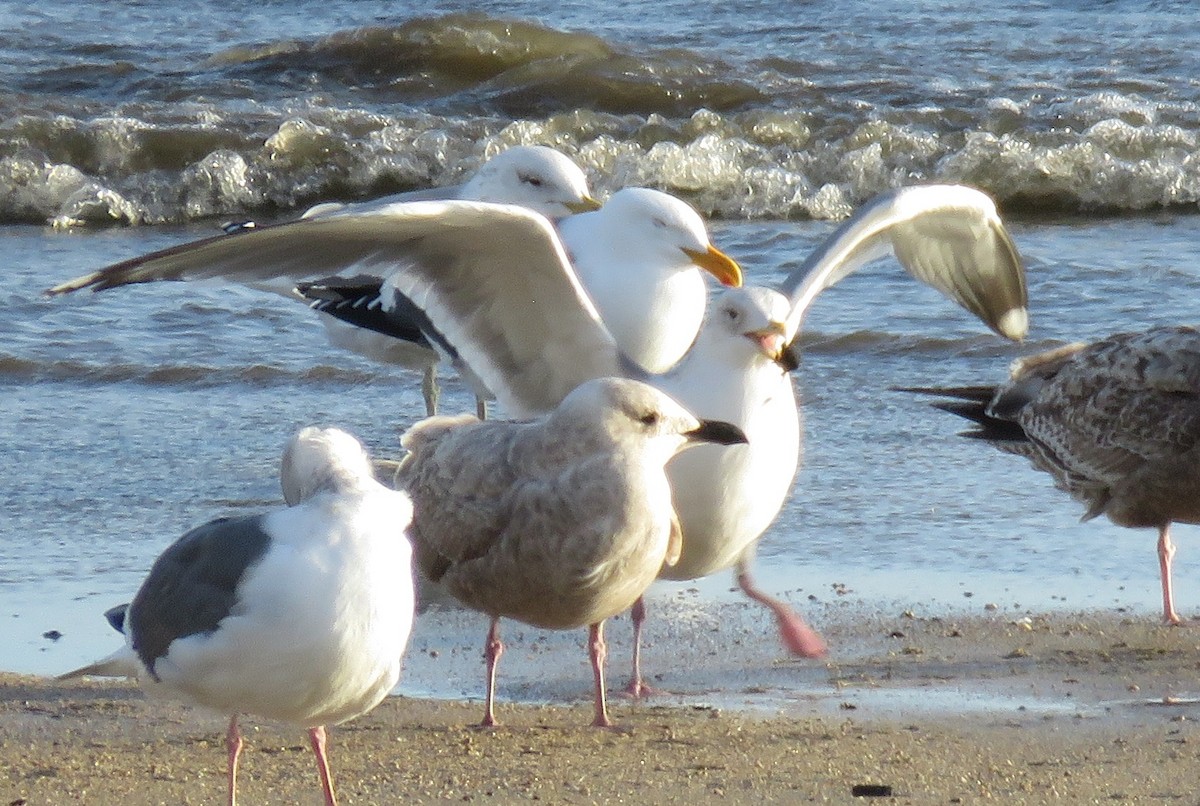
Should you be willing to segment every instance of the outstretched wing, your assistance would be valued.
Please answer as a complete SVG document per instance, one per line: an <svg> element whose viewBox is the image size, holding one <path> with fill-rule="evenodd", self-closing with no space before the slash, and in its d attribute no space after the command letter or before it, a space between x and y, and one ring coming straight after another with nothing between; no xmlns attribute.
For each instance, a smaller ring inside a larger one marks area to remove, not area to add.
<svg viewBox="0 0 1200 806"><path fill-rule="evenodd" d="M1027 296L1024 269L1016 247L998 215L991 199L978 190L959 185L931 185L902 188L881 194L863 206L841 226L781 285L781 290L793 303L787 331L789 339L795 336L808 309L819 293L869 262L891 253L912 276L942 292L978 317L994 331L1015 341L1024 338L1028 328Z"/></svg>

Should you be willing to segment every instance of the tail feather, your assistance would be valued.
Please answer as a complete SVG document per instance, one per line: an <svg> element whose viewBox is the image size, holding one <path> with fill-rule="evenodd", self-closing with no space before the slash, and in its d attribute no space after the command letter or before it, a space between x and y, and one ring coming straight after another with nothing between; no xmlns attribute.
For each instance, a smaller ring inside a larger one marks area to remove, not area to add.
<svg viewBox="0 0 1200 806"><path fill-rule="evenodd" d="M978 427L974 430L960 432L960 436L997 443L1026 442L1027 438L1022 428L1014 421L994 416L991 405L998 391L996 386L962 386L958 387L893 387L893 390L942 397L951 399L932 401L931 406L971 421Z"/></svg>

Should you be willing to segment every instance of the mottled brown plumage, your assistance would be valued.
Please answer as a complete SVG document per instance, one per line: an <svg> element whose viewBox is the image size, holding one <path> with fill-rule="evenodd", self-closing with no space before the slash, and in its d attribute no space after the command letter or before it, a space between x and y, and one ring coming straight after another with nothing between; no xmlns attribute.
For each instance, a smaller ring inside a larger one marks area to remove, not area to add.
<svg viewBox="0 0 1200 806"><path fill-rule="evenodd" d="M663 565L679 559L681 536L664 467L666 462L687 444L700 440L723 443L746 440L738 428L696 419L665 394L643 383L608 377L587 382L568 395L554 412L535 422L480 421L470 416L429 418L410 429L401 441L408 452L397 470L396 483L414 498L414 523L411 531L418 567L465 604L492 617L492 630L488 640L489 684L484 724L495 724L492 703L494 666L501 650L496 624L503 616L544 628L565 629L590 625L593 666L596 674L596 724L609 725L604 705L602 621L630 607L656 578Z"/></svg>
<svg viewBox="0 0 1200 806"><path fill-rule="evenodd" d="M1175 550L1168 533L1171 522L1200 523L1200 331L1177 325L1115 335L1088 345L1072 345L1015 362L1010 382L1000 387L933 391L973 401L938 405L980 423L980 429L967 435L987 440L1004 450L1026 456L1039 469L1050 474L1058 487L1086 505L1085 520L1104 514L1117 526L1158 528L1164 619L1174 624L1182 621L1174 609L1170 564Z"/></svg>

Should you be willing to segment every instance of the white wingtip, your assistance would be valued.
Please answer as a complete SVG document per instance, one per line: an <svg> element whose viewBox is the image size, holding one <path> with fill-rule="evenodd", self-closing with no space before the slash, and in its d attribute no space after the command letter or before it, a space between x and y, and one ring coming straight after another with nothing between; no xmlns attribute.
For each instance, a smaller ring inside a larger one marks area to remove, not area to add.
<svg viewBox="0 0 1200 806"><path fill-rule="evenodd" d="M1029 319L1027 308L1014 308L1003 314L997 322L997 330L1005 337L1014 341L1022 341L1028 333Z"/></svg>

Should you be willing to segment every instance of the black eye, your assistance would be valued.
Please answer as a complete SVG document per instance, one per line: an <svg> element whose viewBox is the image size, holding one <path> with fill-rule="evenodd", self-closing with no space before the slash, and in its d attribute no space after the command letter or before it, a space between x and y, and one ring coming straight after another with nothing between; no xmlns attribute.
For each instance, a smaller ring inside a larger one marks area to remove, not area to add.
<svg viewBox="0 0 1200 806"><path fill-rule="evenodd" d="M643 415L637 419L644 425L649 426L653 426L657 424L659 420L659 416L657 412L652 412Z"/></svg>
<svg viewBox="0 0 1200 806"><path fill-rule="evenodd" d="M724 311L726 315L731 321L735 321L739 318L739 314L737 310L733 308L725 308Z"/></svg>
<svg viewBox="0 0 1200 806"><path fill-rule="evenodd" d="M664 219L656 217L655 216L652 220L653 225L658 228L668 228L668 223Z"/></svg>
<svg viewBox="0 0 1200 806"><path fill-rule="evenodd" d="M519 177L520 181L529 184L534 187L541 187L543 183L542 179L536 176L530 175L520 175Z"/></svg>

